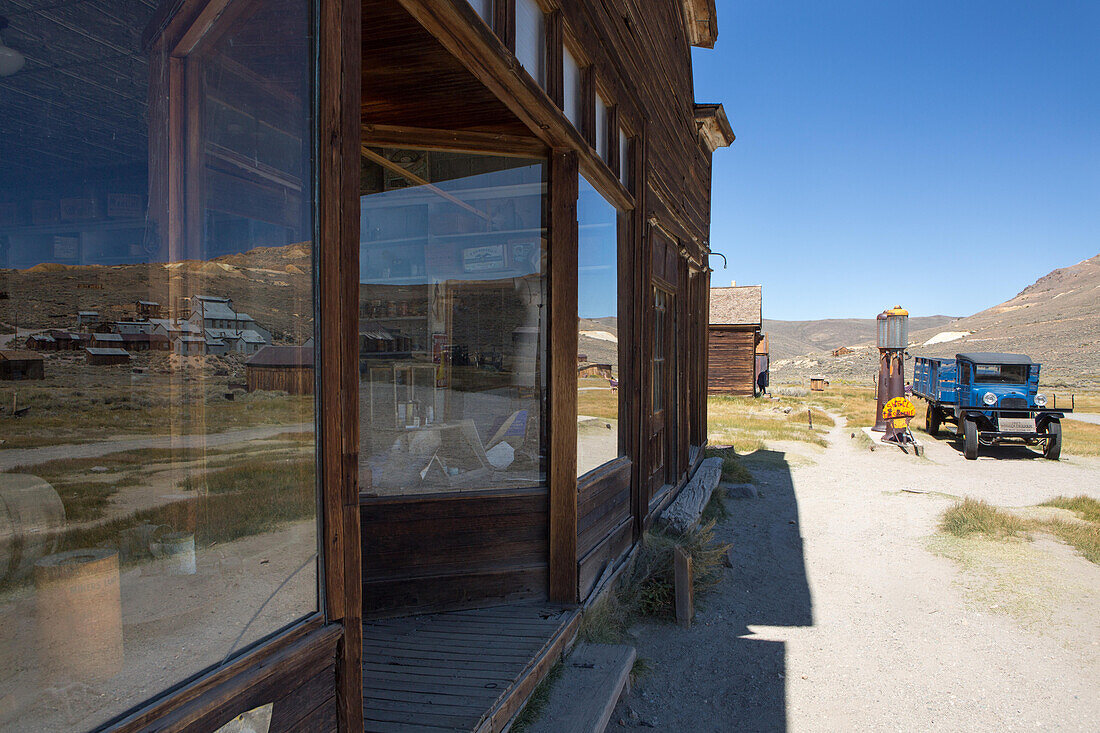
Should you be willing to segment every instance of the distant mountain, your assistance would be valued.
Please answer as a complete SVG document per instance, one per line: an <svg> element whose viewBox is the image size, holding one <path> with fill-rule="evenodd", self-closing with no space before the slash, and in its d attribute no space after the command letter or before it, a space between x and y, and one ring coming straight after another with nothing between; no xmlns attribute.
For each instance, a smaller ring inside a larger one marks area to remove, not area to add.
<svg viewBox="0 0 1100 733"><path fill-rule="evenodd" d="M768 334L771 359L785 359L808 354L827 354L842 346L852 347L872 342L876 339L876 318L850 318L801 321L763 320L763 331ZM955 321L957 317L937 315L910 318L910 330L921 329L936 329Z"/></svg>
<svg viewBox="0 0 1100 733"><path fill-rule="evenodd" d="M76 313L82 310L97 310L105 319L120 320L133 316L133 305L138 300L155 300L167 309L174 304L166 302L169 293L183 295L191 292L231 298L237 310L251 315L259 324L272 331L277 341L294 341L303 324L312 322L311 251L309 244L294 244L280 247L258 247L247 252L206 260L186 260L168 263L121 265L73 265L42 263L24 270L0 269L0 292L7 292L10 297L0 300L0 332L18 324L19 329L70 328L76 327Z"/></svg>
<svg viewBox="0 0 1100 733"><path fill-rule="evenodd" d="M1041 278L1009 300L951 324L945 337L938 328L912 329L910 340L916 344L916 352L928 355L952 355L964 351L1003 351L1024 353L1066 376L1078 375L1100 378L1100 254L1071 266L1055 270ZM953 336L960 337L947 342Z"/></svg>
<svg viewBox="0 0 1100 733"><path fill-rule="evenodd" d="M1100 385L1100 254L1071 266L1056 270L1044 276L1009 300L965 318L945 319L930 323L914 317L910 322L910 355L952 357L957 353L969 351L994 351L1022 353L1043 364L1043 383L1079 386ZM778 322L781 340L790 336L795 345L809 343L814 347L793 356L784 341L782 355L777 354L776 337L772 337L772 375L774 383L799 382L816 372L846 381L869 383L876 370L877 353L873 346L873 330L862 341L866 344L848 356L832 357L823 347L828 341L819 338L820 348L807 339L799 342L799 335L820 333L809 325L829 322ZM781 324L799 324L787 329Z"/></svg>

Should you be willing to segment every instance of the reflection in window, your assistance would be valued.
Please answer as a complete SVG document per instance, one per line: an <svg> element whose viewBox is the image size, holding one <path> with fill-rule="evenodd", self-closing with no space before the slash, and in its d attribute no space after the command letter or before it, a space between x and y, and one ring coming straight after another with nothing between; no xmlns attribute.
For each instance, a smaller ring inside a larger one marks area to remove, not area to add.
<svg viewBox="0 0 1100 733"><path fill-rule="evenodd" d="M493 0L468 0L470 4L480 17L492 27L493 13Z"/></svg>
<svg viewBox="0 0 1100 733"><path fill-rule="evenodd" d="M365 150L362 176L360 268L360 333L361 487L365 493L382 496L539 485L543 482L542 397L545 323L544 225L545 165L537 160L429 151Z"/></svg>
<svg viewBox="0 0 1100 733"><path fill-rule="evenodd" d="M546 87L546 22L545 15L536 0L515 0L516 56L522 65L541 87Z"/></svg>
<svg viewBox="0 0 1100 733"><path fill-rule="evenodd" d="M630 159L631 147L630 139L624 130L620 128L618 136L619 154L619 174L620 182L629 189L630 185L631 161Z"/></svg>
<svg viewBox="0 0 1100 733"><path fill-rule="evenodd" d="M583 91L583 74L581 68L567 46L563 50L563 110L566 116L579 131L582 127Z"/></svg>
<svg viewBox="0 0 1100 733"><path fill-rule="evenodd" d="M617 210L585 179L581 176L577 208L578 220L578 336L577 469L580 476L620 455L619 426L619 393L618 264Z"/></svg>
<svg viewBox="0 0 1100 733"><path fill-rule="evenodd" d="M595 149L600 158L604 160L608 160L609 127L609 106L598 92L595 97Z"/></svg>
<svg viewBox="0 0 1100 733"><path fill-rule="evenodd" d="M89 729L205 670L317 609L313 369L312 219L310 181L309 3L304 0L235 1L180 60L183 74L168 74L169 58L188 27L152 25L158 3L132 2L123 15L104 15L101 3L69 3L64 24L49 25L32 12L13 17L4 41L27 54L26 69L2 80L20 105L0 104L0 347L20 368L0 372L0 624L0 730L64 731ZM138 42L147 27L166 28L145 47Z"/></svg>

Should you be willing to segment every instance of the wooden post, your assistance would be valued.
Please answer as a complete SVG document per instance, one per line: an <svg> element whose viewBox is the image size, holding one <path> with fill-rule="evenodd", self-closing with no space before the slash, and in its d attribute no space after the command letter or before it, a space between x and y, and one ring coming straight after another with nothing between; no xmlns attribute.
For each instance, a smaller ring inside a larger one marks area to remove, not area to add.
<svg viewBox="0 0 1100 733"><path fill-rule="evenodd" d="M358 289L360 107L362 54L361 37L361 3L348 0L322 0L319 7L318 76L320 81L317 130L318 236L314 246L318 248L321 358L317 358L321 417L320 452L325 609L328 622L342 622L343 632L336 650L337 723L340 733L356 733L363 730L362 663L362 582L360 516L358 493Z"/></svg>
<svg viewBox="0 0 1100 733"><path fill-rule="evenodd" d="M576 442L578 318L577 302L578 251L577 204L579 176L578 159L574 151L554 150L551 156L549 191L550 228L549 237L549 395L549 492L550 496L549 595L552 601L575 603L578 595Z"/></svg>
<svg viewBox="0 0 1100 733"><path fill-rule="evenodd" d="M674 555L675 610L677 622L684 628L690 628L694 614L693 593L693 581L692 558L682 547L675 547Z"/></svg>
<svg viewBox="0 0 1100 733"><path fill-rule="evenodd" d="M808 411L808 421L809 427L812 431L813 427L812 414L812 408L808 408L807 413Z"/></svg>

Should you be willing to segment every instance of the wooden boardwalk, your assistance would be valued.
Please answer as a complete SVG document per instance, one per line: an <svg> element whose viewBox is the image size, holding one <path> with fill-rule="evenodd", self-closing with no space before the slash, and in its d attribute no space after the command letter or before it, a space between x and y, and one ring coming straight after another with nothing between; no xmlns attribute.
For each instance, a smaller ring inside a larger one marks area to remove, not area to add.
<svg viewBox="0 0 1100 733"><path fill-rule="evenodd" d="M488 608L365 622L363 644L364 731L394 733L498 730L514 713L519 701L548 669L576 629L579 611L561 606L545 604L518 604Z"/></svg>

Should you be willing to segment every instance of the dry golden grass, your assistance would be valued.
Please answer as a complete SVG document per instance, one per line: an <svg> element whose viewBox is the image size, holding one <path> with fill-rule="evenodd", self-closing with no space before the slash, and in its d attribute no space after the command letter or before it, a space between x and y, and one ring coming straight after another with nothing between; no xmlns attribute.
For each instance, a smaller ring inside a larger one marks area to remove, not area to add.
<svg viewBox="0 0 1100 733"><path fill-rule="evenodd" d="M731 445L741 454L755 451L764 447L768 441L799 441L822 446L828 445L823 435L836 422L818 406L811 405L799 398L783 398L775 400L733 396L709 396L708 401L708 441L715 445ZM813 415L813 429L809 425L810 419L808 411ZM782 411L784 407L791 407L789 414Z"/></svg>
<svg viewBox="0 0 1100 733"><path fill-rule="evenodd" d="M1006 512L983 501L967 498L948 509L942 517L940 526L943 531L957 537L980 535L994 539L1019 538L1030 539L1031 532L1046 532L1052 534L1073 547L1092 563L1100 564L1100 502L1084 495L1076 497L1058 497L1041 505L1065 509L1074 512L1082 521L1069 521L1060 518L1038 519L1028 519Z"/></svg>
<svg viewBox="0 0 1100 733"><path fill-rule="evenodd" d="M598 389L586 389L578 392L578 397L577 414L608 419L617 419L618 415L619 396L617 391L614 392L607 388L607 380L599 380L603 383L599 385L590 385L580 384L586 386L602 387ZM580 383L590 380L578 380Z"/></svg>

